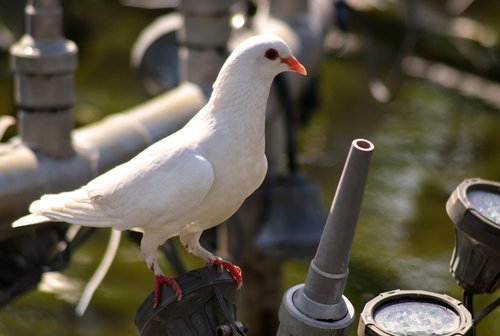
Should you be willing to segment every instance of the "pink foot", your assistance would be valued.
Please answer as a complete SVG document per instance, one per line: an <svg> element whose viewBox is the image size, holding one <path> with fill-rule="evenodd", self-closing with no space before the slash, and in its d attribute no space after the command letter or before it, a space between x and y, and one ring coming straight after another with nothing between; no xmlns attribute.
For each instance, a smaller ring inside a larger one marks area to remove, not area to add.
<svg viewBox="0 0 500 336"><path fill-rule="evenodd" d="M240 267L235 265L228 261L224 260L220 258L216 258L212 263L214 266L218 267L222 267L224 268L232 275L236 282L236 287L239 288L242 286L243 279L242 276L242 271Z"/></svg>
<svg viewBox="0 0 500 336"><path fill-rule="evenodd" d="M154 304L153 308L156 308L160 300L161 296L162 284L165 283L172 287L174 290L176 294L178 302L179 301L180 301L182 297L182 290L178 283L174 278L162 275L155 275L155 287L154 300Z"/></svg>

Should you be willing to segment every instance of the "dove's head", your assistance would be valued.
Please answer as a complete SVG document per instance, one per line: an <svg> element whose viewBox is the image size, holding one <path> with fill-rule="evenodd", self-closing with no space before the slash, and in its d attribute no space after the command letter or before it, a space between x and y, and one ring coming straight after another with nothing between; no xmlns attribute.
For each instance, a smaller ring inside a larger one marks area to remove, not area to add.
<svg viewBox="0 0 500 336"><path fill-rule="evenodd" d="M250 69L254 71L272 74L274 76L281 72L288 71L293 71L304 75L308 74L305 68L293 55L288 46L283 39L275 35L259 35L248 39L242 43L234 50L233 54Z"/></svg>
<svg viewBox="0 0 500 336"><path fill-rule="evenodd" d="M288 71L293 71L305 75L307 74L305 67L295 58L284 40L274 35L259 35L250 38L238 45L228 58L221 71L222 76L226 75L230 72L242 74L249 79L250 74L254 76L271 79L281 72Z"/></svg>

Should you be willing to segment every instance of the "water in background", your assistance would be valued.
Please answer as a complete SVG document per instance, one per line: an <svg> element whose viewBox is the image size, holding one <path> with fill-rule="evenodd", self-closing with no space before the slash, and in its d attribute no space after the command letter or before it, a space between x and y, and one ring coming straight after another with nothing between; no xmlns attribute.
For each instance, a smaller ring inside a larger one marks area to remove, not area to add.
<svg viewBox="0 0 500 336"><path fill-rule="evenodd" d="M320 103L314 116L301 133L301 164L305 172L320 185L325 206L329 208L351 141L356 138L365 137L376 144L354 245L346 294L359 314L365 301L380 292L397 288L436 291L461 299L461 290L449 273L449 263L454 243L453 225L445 213L445 202L454 188L465 178L476 177L500 181L500 111L478 101L467 98L423 80L406 80L394 100L387 104L376 103L367 93L365 68L358 62L328 58L323 65L319 91ZM70 267L61 274L48 274L39 291L33 291L0 310L0 335L66 335L83 336L136 335L133 321L136 309L153 288L153 280L134 244L124 239L117 257L84 318L76 318L73 312L74 304L86 281L95 269L105 248L108 231L102 230L75 253ZM105 114L122 110L146 99L128 66L129 48L152 14L146 11L110 7L109 11L97 10L103 2L82 2L78 14L73 13L71 19L80 23L71 26L67 35L79 43L81 64L77 73L78 104L75 108L78 124L96 121ZM12 87L8 72L8 56L4 52L0 56L0 114L12 114ZM303 282L308 263L287 263L284 288ZM478 336L500 335L500 314L498 310L478 325ZM480 295L476 301L476 311L493 300L493 295ZM202 266L201 260L182 254L190 269ZM109 16L127 24L108 24Z"/></svg>

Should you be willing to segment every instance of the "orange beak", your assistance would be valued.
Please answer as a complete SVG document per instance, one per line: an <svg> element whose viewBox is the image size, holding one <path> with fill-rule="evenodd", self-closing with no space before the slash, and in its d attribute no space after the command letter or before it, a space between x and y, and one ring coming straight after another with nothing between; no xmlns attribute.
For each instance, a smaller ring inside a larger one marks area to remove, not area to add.
<svg viewBox="0 0 500 336"><path fill-rule="evenodd" d="M281 60L281 62L287 64L289 67L289 69L305 76L307 75L307 71L305 68L295 57L292 56Z"/></svg>

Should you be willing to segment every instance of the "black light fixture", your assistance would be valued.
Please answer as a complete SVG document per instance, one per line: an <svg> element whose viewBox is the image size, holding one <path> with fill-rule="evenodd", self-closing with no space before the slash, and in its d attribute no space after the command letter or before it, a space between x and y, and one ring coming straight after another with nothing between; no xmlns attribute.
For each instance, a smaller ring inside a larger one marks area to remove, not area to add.
<svg viewBox="0 0 500 336"><path fill-rule="evenodd" d="M455 225L456 243L450 265L451 274L466 291L474 294L494 292L500 285L500 183L476 178L464 180L452 193L446 205L447 213Z"/></svg>
<svg viewBox="0 0 500 336"><path fill-rule="evenodd" d="M396 290L380 294L366 304L360 318L358 329L358 336L407 336L416 335L455 336L462 336L473 335L473 322L471 314L460 301L443 294L439 294L418 290Z"/></svg>
<svg viewBox="0 0 500 336"><path fill-rule="evenodd" d="M246 327L236 319L237 297L237 291L232 276L226 271L220 272L217 268L210 265L181 275L176 278L183 291L182 299L178 301L174 290L168 285L163 285L161 298L157 307L153 308L154 293L150 294L137 310L135 321L136 327L140 336L204 336L208 335L227 336L245 335Z"/></svg>
<svg viewBox="0 0 500 336"><path fill-rule="evenodd" d="M475 325L500 305L500 298L494 301L474 317L472 300L473 294L492 293L500 286L500 183L476 178L464 180L452 193L446 205L447 213L455 225L456 243L451 262L451 273L464 290L464 303L446 295L416 290L397 290L380 294L365 305L358 327L358 336L406 336L410 335L473 336Z"/></svg>

